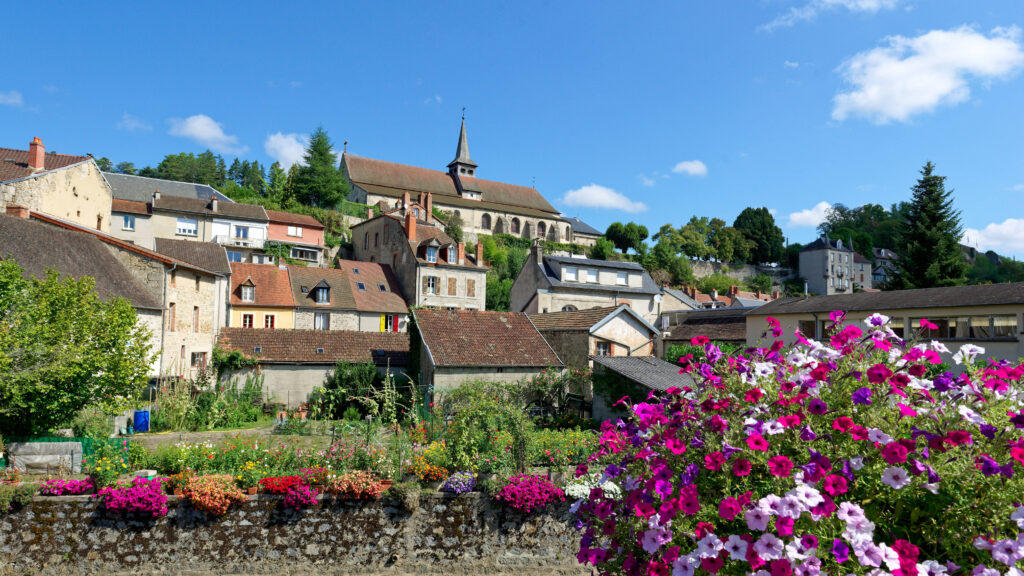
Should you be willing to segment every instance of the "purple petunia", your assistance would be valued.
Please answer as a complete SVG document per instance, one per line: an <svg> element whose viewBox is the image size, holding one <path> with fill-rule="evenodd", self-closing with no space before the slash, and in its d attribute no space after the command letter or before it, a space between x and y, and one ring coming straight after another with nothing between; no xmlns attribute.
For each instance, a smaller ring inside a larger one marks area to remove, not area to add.
<svg viewBox="0 0 1024 576"><path fill-rule="evenodd" d="M834 539L832 548L832 552L837 562L841 564L849 559L850 548L845 543L838 539Z"/></svg>
<svg viewBox="0 0 1024 576"><path fill-rule="evenodd" d="M871 388L865 387L861 387L852 393L852 400L855 405L868 405L872 404L871 396L873 392Z"/></svg>

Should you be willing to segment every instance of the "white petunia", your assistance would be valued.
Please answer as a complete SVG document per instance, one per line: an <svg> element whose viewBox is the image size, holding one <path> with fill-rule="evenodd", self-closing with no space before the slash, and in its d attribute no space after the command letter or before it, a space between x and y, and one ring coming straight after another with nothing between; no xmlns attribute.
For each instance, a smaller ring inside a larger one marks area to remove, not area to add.
<svg viewBox="0 0 1024 576"><path fill-rule="evenodd" d="M897 490L901 489L910 483L910 477L906 470L901 467L887 467L882 474L882 482L887 485Z"/></svg>
<svg viewBox="0 0 1024 576"><path fill-rule="evenodd" d="M701 558L710 558L718 556L718 553L722 550L724 546L721 540L715 534L707 534L697 542L697 547L695 554Z"/></svg>
<svg viewBox="0 0 1024 576"><path fill-rule="evenodd" d="M749 544L738 535L731 535L724 544L724 548L729 554L731 559L737 561L745 561Z"/></svg>
<svg viewBox="0 0 1024 576"><path fill-rule="evenodd" d="M763 560L776 560L781 558L784 547L783 541L771 534L767 533L761 536L754 544L754 548L758 555Z"/></svg>
<svg viewBox="0 0 1024 576"><path fill-rule="evenodd" d="M877 429L873 428L868 430L868 437L870 441L884 444L888 444L893 442L893 438L887 434Z"/></svg>
<svg viewBox="0 0 1024 576"><path fill-rule="evenodd" d="M873 313L864 320L865 324L870 327L880 327L886 325L890 321L890 317L877 313Z"/></svg>
<svg viewBox="0 0 1024 576"><path fill-rule="evenodd" d="M969 364L973 363L974 359L980 354L985 354L985 348L969 343L961 346L958 352L952 356L957 365L964 363Z"/></svg>
<svg viewBox="0 0 1024 576"><path fill-rule="evenodd" d="M1016 511L1011 514L1010 518L1016 523L1019 528L1024 529L1024 506L1019 506Z"/></svg>
<svg viewBox="0 0 1024 576"><path fill-rule="evenodd" d="M930 341L930 346L932 350L938 353L949 353L950 351L944 344L935 340Z"/></svg>

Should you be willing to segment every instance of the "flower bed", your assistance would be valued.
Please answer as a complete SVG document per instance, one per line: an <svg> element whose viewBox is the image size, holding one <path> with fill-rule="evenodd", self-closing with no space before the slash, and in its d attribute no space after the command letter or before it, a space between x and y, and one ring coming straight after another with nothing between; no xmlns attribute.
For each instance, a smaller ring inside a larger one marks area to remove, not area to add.
<svg viewBox="0 0 1024 576"><path fill-rule="evenodd" d="M259 484L264 492L274 494L285 494L294 486L304 484L304 479L300 476L286 476L284 477L270 477L259 480Z"/></svg>
<svg viewBox="0 0 1024 576"><path fill-rule="evenodd" d="M196 509L208 514L218 516L225 514L231 505L245 500L245 495L237 486L234 478L229 475L209 475L205 476L194 476L188 479L183 490L184 497L188 498Z"/></svg>
<svg viewBox="0 0 1024 576"><path fill-rule="evenodd" d="M497 500L502 501L512 508L528 513L541 508L552 502L559 500L564 501L564 493L545 477L525 474L520 474L510 478L497 496Z"/></svg>
<svg viewBox="0 0 1024 576"><path fill-rule="evenodd" d="M283 501L283 506L287 508L300 509L304 507L318 504L316 489L303 483L291 485L285 494Z"/></svg>
<svg viewBox="0 0 1024 576"><path fill-rule="evenodd" d="M53 479L45 482L40 486L40 495L59 496L63 496L92 494L96 489L95 485L90 477L83 480L63 479Z"/></svg>
<svg viewBox="0 0 1024 576"><path fill-rule="evenodd" d="M470 492L474 490L476 484L474 475L470 472L456 472L447 478L441 486L440 491L455 494L462 494Z"/></svg>
<svg viewBox="0 0 1024 576"><path fill-rule="evenodd" d="M356 471L339 475L330 479L326 485L327 492L338 497L354 499L378 499L385 489L385 483L371 473L360 471Z"/></svg>
<svg viewBox="0 0 1024 576"><path fill-rule="evenodd" d="M100 498L104 508L111 511L122 513L139 513L150 514L154 517L160 517L167 514L167 496L164 491L163 483L168 479L158 478L149 479L137 477L129 482L119 482L111 487L102 488L94 497Z"/></svg>
<svg viewBox="0 0 1024 576"><path fill-rule="evenodd" d="M621 501L593 492L578 508L584 534L578 559L603 573L685 575L700 573L777 575L860 574L912 576L945 574L1020 575L1024 553L1024 507L1019 507L1024 491L1024 408L1021 385L1024 366L1005 362L974 365L977 347L965 346L951 358L966 370L958 375L939 367L950 351L939 342L903 342L888 326L888 318L875 314L865 320L866 328L846 323L843 313L832 313L827 344L797 334L797 345L787 348L778 340L728 359L706 337L693 340L705 350L706 360L696 365L690 356L679 361L698 383L695 389L670 388L665 394L632 406L629 420L604 423L595 460L611 461L605 474L623 489ZM781 337L780 324L769 318L768 334Z"/></svg>

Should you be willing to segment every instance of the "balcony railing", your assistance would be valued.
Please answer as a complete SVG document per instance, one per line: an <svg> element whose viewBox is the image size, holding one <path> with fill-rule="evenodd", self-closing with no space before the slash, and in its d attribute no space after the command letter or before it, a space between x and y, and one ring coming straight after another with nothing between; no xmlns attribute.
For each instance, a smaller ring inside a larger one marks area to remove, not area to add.
<svg viewBox="0 0 1024 576"><path fill-rule="evenodd" d="M226 246L259 249L263 249L265 244L265 239L261 238L242 238L225 235L219 235L214 237L213 242Z"/></svg>

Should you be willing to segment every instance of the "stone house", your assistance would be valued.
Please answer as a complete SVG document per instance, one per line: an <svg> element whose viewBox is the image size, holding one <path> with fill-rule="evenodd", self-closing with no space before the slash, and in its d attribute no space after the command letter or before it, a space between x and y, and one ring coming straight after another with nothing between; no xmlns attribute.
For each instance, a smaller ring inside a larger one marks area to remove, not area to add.
<svg viewBox="0 0 1024 576"><path fill-rule="evenodd" d="M464 120L460 132L455 159L448 164L446 172L343 154L341 162L351 185L350 200L375 206L382 202L389 209L399 206L403 196L410 193L417 196L433 194L436 207L443 211L452 212L460 217L468 240L475 241L478 234L491 234L504 233L527 238L539 238L562 242L571 242L572 228L536 189L477 178L478 165L470 158Z"/></svg>
<svg viewBox="0 0 1024 576"><path fill-rule="evenodd" d="M91 157L47 153L40 139L36 137L31 141L28 150L0 148L0 214L9 206L25 208L33 212L41 212L86 227L106 232L110 231L111 203L112 193L100 170Z"/></svg>
<svg viewBox="0 0 1024 576"><path fill-rule="evenodd" d="M326 262L326 249L324 239L325 226L311 216L271 210L265 210L268 217L268 230L267 241L268 245L278 245L286 247L288 251L288 255L291 259L301 261L311 266L324 267Z"/></svg>
<svg viewBox="0 0 1024 576"><path fill-rule="evenodd" d="M292 294L289 269L275 265L232 262L229 299L230 310L229 319L229 326L235 328L283 329L288 330L294 329L296 303Z"/></svg>
<svg viewBox="0 0 1024 576"><path fill-rule="evenodd" d="M336 330L293 330L287 331L260 329L225 328L220 334L219 345L227 351L237 351L258 361L256 367L224 375L225 379L242 378L250 374L263 375L263 396L267 401L282 402L293 408L305 402L316 387L322 386L337 362L373 362L382 374L390 373L396 380L396 385L405 383L403 377L408 360L409 338L408 333L389 333Z"/></svg>
<svg viewBox="0 0 1024 576"><path fill-rule="evenodd" d="M873 272L871 260L858 253L854 253L854 262L851 273L855 289L869 291L873 289Z"/></svg>
<svg viewBox="0 0 1024 576"><path fill-rule="evenodd" d="M419 355L419 384L429 402L466 382L478 380L497 382L521 382L547 369L561 369L565 366L524 313L503 312L435 310L420 309L413 312L419 347L414 353Z"/></svg>
<svg viewBox="0 0 1024 576"><path fill-rule="evenodd" d="M428 192L420 202L412 203L407 192L403 196L399 207L351 226L356 260L388 264L401 285L401 290L410 306L446 309L483 310L485 306L487 267L483 261L482 244L478 243L475 255L467 255L464 242L454 242L444 231L443 226L432 214L432 194Z"/></svg>
<svg viewBox="0 0 1024 576"><path fill-rule="evenodd" d="M708 293L702 293L694 286L686 286L681 289L662 288L663 299L662 304L662 315L678 311L729 308L753 308L764 304L780 297L780 292L776 290L770 293L764 293L759 290L755 291L748 291L740 290L738 286L732 285L726 293L718 293L716 289Z"/></svg>
<svg viewBox="0 0 1024 576"><path fill-rule="evenodd" d="M550 346L567 367L580 368L592 367L591 358L597 356L652 356L657 348L658 330L630 307L624 304L617 307L596 308L576 311L556 312L528 315L531 321Z"/></svg>
<svg viewBox="0 0 1024 576"><path fill-rule="evenodd" d="M155 249L155 238L153 230L151 209L148 203L114 198L111 205L111 224L110 231L111 235L119 239L150 249Z"/></svg>
<svg viewBox="0 0 1024 576"><path fill-rule="evenodd" d="M588 308L618 306L626 303L649 322L654 322L659 317L662 298L661 289L641 265L636 263L595 260L575 257L545 255L539 245L535 244L511 288L510 310L529 314L579 310Z"/></svg>
<svg viewBox="0 0 1024 576"><path fill-rule="evenodd" d="M222 320L222 309L217 306L218 298L217 290L219 274L181 260L124 241L105 233L41 213L31 213L32 218L49 225L89 235L103 242L115 258L137 279L152 298L161 303L162 310L160 330L154 333L158 338L160 354L157 374L161 376L191 377L207 367L212 357L213 345Z"/></svg>
<svg viewBox="0 0 1024 576"><path fill-rule="evenodd" d="M802 249L799 254L799 275L805 279L809 292L819 295L850 294L854 292L855 284L859 288L865 287L855 275L857 266L855 261L856 255L852 247L841 239L830 238L826 235L819 238ZM867 288L870 288L871 280L869 271L865 271ZM869 265L864 268L870 269Z"/></svg>
<svg viewBox="0 0 1024 576"><path fill-rule="evenodd" d="M296 266L289 267L292 294L297 307L295 313L295 329L374 331L378 332L406 332L408 321L408 310L397 279L390 271L390 266L369 262L338 260L336 268L327 269Z"/></svg>
<svg viewBox="0 0 1024 576"><path fill-rule="evenodd" d="M898 255L894 252L886 248L873 248L873 260L874 266L872 270L872 286L876 288L880 288L884 287L891 277L896 274Z"/></svg>
<svg viewBox="0 0 1024 576"><path fill-rule="evenodd" d="M216 317L215 321L218 329L228 325L228 302L230 287L231 268L226 256L226 252L222 246L214 243L161 238L156 238L154 251L212 272L218 275L215 281L215 295L214 306Z"/></svg>
<svg viewBox="0 0 1024 576"><path fill-rule="evenodd" d="M225 247L229 262L272 263L274 258L263 253L266 243L268 228L268 217L262 206L220 201L217 197L211 199L187 198L172 196L164 196L158 191L153 194L150 207L154 237L214 242Z"/></svg>
<svg viewBox="0 0 1024 576"><path fill-rule="evenodd" d="M1004 283L999 284L933 288L909 290L864 292L840 295L792 298L782 298L748 312L746 318L746 342L752 346L762 341L768 315L779 320L787 343L795 341L794 333L798 328L806 337L823 340L831 311L842 310L847 312L847 323L864 327L863 319L875 312L891 317L890 327L900 336L909 337L911 331L920 332L920 319L927 319L939 328L927 331L920 337L924 340L938 340L954 351L963 344L970 343L986 348L982 359L1017 359L1024 356L1024 283Z"/></svg>

